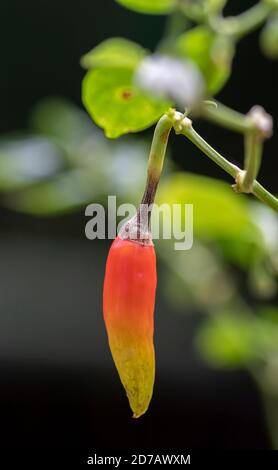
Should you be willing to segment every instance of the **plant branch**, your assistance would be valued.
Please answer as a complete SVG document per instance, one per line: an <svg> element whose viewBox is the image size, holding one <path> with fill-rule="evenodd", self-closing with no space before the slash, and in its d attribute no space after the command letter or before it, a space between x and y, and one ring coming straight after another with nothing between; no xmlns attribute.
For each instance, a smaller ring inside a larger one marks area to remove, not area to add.
<svg viewBox="0 0 278 470"><path fill-rule="evenodd" d="M166 54L168 53L172 53L174 47L177 39L179 35L183 33L188 27L189 23L186 17L180 14L180 12L177 8L172 14L168 16L166 23L164 35L157 48L158 52Z"/></svg>
<svg viewBox="0 0 278 470"><path fill-rule="evenodd" d="M268 191L256 180L255 179L253 186L253 190L252 192L259 200L267 205L273 209L277 212L278 212L278 201L277 197L276 197Z"/></svg>
<svg viewBox="0 0 278 470"><path fill-rule="evenodd" d="M252 129L252 124L246 115L245 115L226 106L219 102L215 101L216 106L210 105L205 104L201 111L201 117L203 117L209 121L214 123L220 126L239 133L245 134Z"/></svg>
<svg viewBox="0 0 278 470"><path fill-rule="evenodd" d="M244 192L238 183L238 179L244 178L245 172L225 158L212 147L194 130L191 120L180 113L176 112L173 117L173 125L177 134L181 134L185 136L215 163L236 180L236 184L234 188L237 192ZM264 188L262 185L255 180L253 183L251 193L260 200L273 209L278 213L278 199Z"/></svg>
<svg viewBox="0 0 278 470"><path fill-rule="evenodd" d="M251 132L246 135L245 140L245 162L244 160L245 175L243 179L243 186L244 192L252 192L253 184L258 175L261 163L263 150L263 141L253 132Z"/></svg>
<svg viewBox="0 0 278 470"><path fill-rule="evenodd" d="M164 115L158 122L156 126L154 134L151 148L149 157L148 168L148 172L146 185L145 192L142 199L142 204L150 205L153 204L155 197L157 188L163 168L164 160L166 152L168 141L169 135L173 125L172 119L168 115Z"/></svg>
<svg viewBox="0 0 278 470"><path fill-rule="evenodd" d="M199 5L193 2L186 2L183 0L178 0L177 5L177 11L190 20L198 23L202 23L205 19L204 9Z"/></svg>
<svg viewBox="0 0 278 470"><path fill-rule="evenodd" d="M272 11L274 7L269 4L265 1L260 1L255 5L241 14L237 16L224 18L217 18L213 19L212 28L218 33L226 34L231 35L239 39L247 35L261 26L265 22Z"/></svg>
<svg viewBox="0 0 278 470"><path fill-rule="evenodd" d="M202 111L202 116L208 120L226 128L243 134L245 138L245 153L244 170L238 176L236 180L238 191L248 193L253 192L253 184L259 172L262 157L264 140L272 136L273 122L272 118L261 106L254 106L246 116L220 103L215 103L215 106L204 104Z"/></svg>
<svg viewBox="0 0 278 470"><path fill-rule="evenodd" d="M264 141L272 135L273 127L273 120L271 116L265 112L263 108L259 106L254 106L250 111L247 116L249 122L251 127L249 131L245 135L245 148L244 171L237 181L238 189L242 192L248 193L252 192L254 182L258 175L262 158Z"/></svg>

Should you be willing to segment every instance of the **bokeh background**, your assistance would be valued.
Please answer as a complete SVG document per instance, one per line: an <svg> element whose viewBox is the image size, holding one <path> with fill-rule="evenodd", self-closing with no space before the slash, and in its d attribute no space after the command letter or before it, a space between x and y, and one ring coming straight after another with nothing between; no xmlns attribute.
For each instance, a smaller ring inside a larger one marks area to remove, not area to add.
<svg viewBox="0 0 278 470"><path fill-rule="evenodd" d="M162 36L166 18L138 15L122 8L111 0L58 0L2 0L0 8L1 71L0 76L1 109L0 130L0 203L1 207L0 258L1 293L0 298L0 379L1 447L44 448L86 446L92 448L132 450L141 449L260 449L277 447L278 389L277 379L278 359L276 347L278 338L277 267L277 219L275 214L240 196L233 195L229 187L231 180L183 138L173 137L159 199L181 199L197 206L195 244L190 253L174 253L171 246L157 243L159 279L156 313L157 380L150 410L141 420L132 420L126 399L110 356L102 318L102 286L109 241L88 241L85 236L85 206L91 202L105 202L107 194L117 194L119 201L137 201L144 185L145 168L151 132L108 143L83 110L81 102L81 83L84 73L79 64L81 56L104 39L113 36L125 36L152 50ZM259 49L257 32L240 43L234 63L232 78L218 96L222 101L244 113L255 103L262 104L278 120L278 63L264 58ZM201 121L195 124L202 135L232 161L242 165L243 145L241 137ZM278 132L266 145L260 181L273 192L277 191L277 152ZM243 7L241 0L229 1L226 11L231 14L241 12ZM256 2L245 0L244 8Z"/></svg>

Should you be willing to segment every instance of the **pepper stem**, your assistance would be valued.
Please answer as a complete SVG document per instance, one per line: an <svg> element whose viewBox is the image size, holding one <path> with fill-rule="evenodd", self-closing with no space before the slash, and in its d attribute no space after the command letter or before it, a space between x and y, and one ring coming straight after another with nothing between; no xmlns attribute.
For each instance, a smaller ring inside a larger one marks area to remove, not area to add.
<svg viewBox="0 0 278 470"><path fill-rule="evenodd" d="M171 118L171 114L172 110L170 110L169 115L163 115L156 125L149 157L148 165L147 180L144 194L139 208L137 213L138 229L138 238L141 230L146 233L150 232L150 226L152 207L155 199L156 193L163 167L170 132L173 126L173 122Z"/></svg>
<svg viewBox="0 0 278 470"><path fill-rule="evenodd" d="M151 213L158 185L163 168L164 160L167 148L168 140L170 132L173 126L173 118L174 110L170 109L167 115L163 115L156 125L149 157L147 173L147 180L145 189L142 200L136 215L125 224L119 233L120 238L135 241L143 245L152 245L152 238L150 230L150 225Z"/></svg>
<svg viewBox="0 0 278 470"><path fill-rule="evenodd" d="M162 171L168 142L169 135L173 125L171 118L167 115L163 115L161 119L157 123L154 134L148 163L148 173L146 185L144 194L142 200L141 204L150 206L154 203L156 192Z"/></svg>

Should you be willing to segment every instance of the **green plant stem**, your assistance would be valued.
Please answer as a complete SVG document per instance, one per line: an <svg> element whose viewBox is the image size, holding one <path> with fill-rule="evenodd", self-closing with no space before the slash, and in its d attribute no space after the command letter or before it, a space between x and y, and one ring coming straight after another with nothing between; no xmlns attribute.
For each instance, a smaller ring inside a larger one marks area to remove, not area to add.
<svg viewBox="0 0 278 470"><path fill-rule="evenodd" d="M267 19L272 10L270 6L262 2L262 1L257 4L245 12L235 18L236 32L237 37L242 37L250 33L255 30L263 24Z"/></svg>
<svg viewBox="0 0 278 470"><path fill-rule="evenodd" d="M263 140L254 132L250 132L246 134L245 141L245 160L244 165L245 171L245 175L242 182L244 190L251 193L254 181L257 177L261 163L263 150Z"/></svg>
<svg viewBox="0 0 278 470"><path fill-rule="evenodd" d="M181 133L185 136L196 146L205 154L217 165L220 167L227 173L234 178L236 178L240 170L237 166L233 164L224 157L219 153L211 146L196 132L192 126L184 129Z"/></svg>
<svg viewBox="0 0 278 470"><path fill-rule="evenodd" d="M245 134L251 130L252 124L247 116L226 106L219 102L215 101L216 105L217 106L207 105L202 108L201 115L203 117L209 121L214 123L220 126L239 133Z"/></svg>
<svg viewBox="0 0 278 470"><path fill-rule="evenodd" d="M203 23L206 18L204 14L204 12L200 5L195 4L194 2L188 3L187 3L182 0L178 0L177 5L177 11L183 15L185 17L190 20L199 23Z"/></svg>
<svg viewBox="0 0 278 470"><path fill-rule="evenodd" d="M148 172L146 186L144 194L142 200L142 204L146 204L149 205L153 204L155 197L157 188L163 168L164 160L167 148L169 135L171 130L173 126L173 121L168 115L164 115L158 122L156 126L151 147L148 164Z"/></svg>
<svg viewBox="0 0 278 470"><path fill-rule="evenodd" d="M238 190L240 186L241 192L245 192L248 193L256 191L256 196L264 202L266 198L274 209L275 208L277 199L271 195L255 181L257 177L261 163L263 148L263 142L270 134L263 137L261 134L262 130L256 127L252 118L252 109L248 115L244 115L220 103L215 102L216 106L204 106L201 115L208 120L227 129L238 132L244 135L245 139L245 158L244 167L245 171L239 174L238 182Z"/></svg>
<svg viewBox="0 0 278 470"><path fill-rule="evenodd" d="M238 177L244 173L239 167L235 165L230 162L212 147L196 132L192 126L191 121L187 118L183 119L178 115L181 113L176 113L174 125L176 133L184 135L206 155L215 163L236 180ZM252 192L253 195L277 212L278 212L278 200L275 196L270 193L259 183L255 180L253 183Z"/></svg>
<svg viewBox="0 0 278 470"><path fill-rule="evenodd" d="M273 7L262 1L260 1L255 5L238 16L218 19L214 22L213 27L217 32L221 32L223 34L228 34L233 36L239 39L247 35L261 26L265 22L272 11Z"/></svg>
<svg viewBox="0 0 278 470"><path fill-rule="evenodd" d="M180 12L177 8L172 14L168 16L166 23L164 35L157 48L158 53L172 53L178 36L184 32L188 27L189 23L185 16L180 14Z"/></svg>
<svg viewBox="0 0 278 470"><path fill-rule="evenodd" d="M262 202L264 203L273 209L277 212L278 212L278 199L268 191L256 180L255 180L253 184L253 189L252 193Z"/></svg>

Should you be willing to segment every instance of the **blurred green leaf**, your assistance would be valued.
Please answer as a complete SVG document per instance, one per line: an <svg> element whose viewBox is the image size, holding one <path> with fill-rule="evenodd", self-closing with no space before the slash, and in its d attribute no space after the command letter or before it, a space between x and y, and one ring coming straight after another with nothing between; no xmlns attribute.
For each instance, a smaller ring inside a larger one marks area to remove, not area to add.
<svg viewBox="0 0 278 470"><path fill-rule="evenodd" d="M10 191L26 187L36 182L50 177L56 174L63 166L63 158L57 147L50 141L45 138L37 136L31 136L23 138L18 138L0 141L0 191Z"/></svg>
<svg viewBox="0 0 278 470"><path fill-rule="evenodd" d="M146 51L139 45L131 41L121 38L111 38L103 42L86 54L81 59L81 64L85 69L107 67L113 67L111 66L129 68L132 70L136 69L140 62L146 56Z"/></svg>
<svg viewBox="0 0 278 470"><path fill-rule="evenodd" d="M128 8L137 12L151 14L166 14L171 12L176 4L176 0L115 0L120 4Z"/></svg>
<svg viewBox="0 0 278 470"><path fill-rule="evenodd" d="M109 184L108 191L109 194L116 194L118 199L124 202L128 201L137 205L140 199L142 190L144 187L146 175L146 160L143 156L148 155L149 147L149 142L140 142L140 140L129 137L125 139L122 139L115 145L114 141L110 143L110 150L109 159L106 163L103 173L103 179L107 179Z"/></svg>
<svg viewBox="0 0 278 470"><path fill-rule="evenodd" d="M205 80L208 93L213 95L219 91L225 84L231 73L231 68L234 52L234 48L231 40L226 37L216 35L210 30L203 26L198 26L180 36L177 42L177 51L181 56L192 60L197 65Z"/></svg>
<svg viewBox="0 0 278 470"><path fill-rule="evenodd" d="M267 23L263 29L261 33L260 40L260 44L263 52L268 58L273 59L278 59L278 13L274 13L269 19Z"/></svg>
<svg viewBox="0 0 278 470"><path fill-rule="evenodd" d="M97 129L84 111L79 108L67 100L62 98L49 97L40 101L31 112L30 121L32 128L35 132L42 134L49 138L53 138L66 147L70 146L74 143L79 144L84 141L87 137L92 135Z"/></svg>
<svg viewBox="0 0 278 470"><path fill-rule="evenodd" d="M264 241L268 251L271 258L272 263L275 269L278 274L278 221L277 214L269 207L264 205L259 202L254 201L251 208L251 214L254 222L257 226L263 235Z"/></svg>
<svg viewBox="0 0 278 470"><path fill-rule="evenodd" d="M133 81L133 74L129 69L121 68L103 68L87 72L83 82L83 101L86 108L93 119L100 127L104 128L107 138L116 138L124 134L143 130L154 124L169 107L169 103L158 99L154 99L145 94L134 86Z"/></svg>
<svg viewBox="0 0 278 470"><path fill-rule="evenodd" d="M278 307L272 306L267 306L262 308L260 313L263 319L265 319L270 322L278 325Z"/></svg>
<svg viewBox="0 0 278 470"><path fill-rule="evenodd" d="M240 197L234 193L227 183L209 177L181 172L173 174L162 182L158 195L159 202L167 202L170 204L178 203L183 204L193 204L194 208L194 226L197 236L203 237L210 239L224 235L234 235L240 237L247 230L255 230L254 238L259 233L252 221L245 197Z"/></svg>
<svg viewBox="0 0 278 470"><path fill-rule="evenodd" d="M166 180L161 185L158 192L158 203L179 204L193 204L194 228L194 235L199 238L205 240L217 241L222 247L227 258L243 266L249 266L250 260L255 256L256 250L261 250L263 245L261 233L259 229L253 222L245 196L240 197L234 193L230 187L224 182L203 176L180 172L172 175ZM183 222L186 224L185 218L182 211Z"/></svg>
<svg viewBox="0 0 278 470"><path fill-rule="evenodd" d="M164 263L166 268L162 277L163 292L168 296L168 300L172 302L176 310L179 306L184 313L185 307L196 308L214 309L219 307L225 305L233 299L236 294L236 287L230 272L217 251L210 245L206 245L195 238L192 250L186 251L175 251L174 246L174 240L160 240L156 245L156 249L159 257Z"/></svg>
<svg viewBox="0 0 278 470"><path fill-rule="evenodd" d="M209 320L207 324L200 331L197 337L197 346L205 360L215 366L222 367L232 367L243 366L249 363L253 357L253 333L249 322L245 322L242 318L229 315L218 314L222 316L216 320Z"/></svg>
<svg viewBox="0 0 278 470"><path fill-rule="evenodd" d="M85 206L89 203L100 200L105 206L107 202L107 194L116 194L118 203L129 201L134 204L138 203L139 197L144 186L146 172L144 160L141 156L147 154L147 147L145 142L129 137L122 139L118 142L111 142L104 138L100 140L93 135L85 140L78 149L74 147L66 168L57 168L51 174L47 173L43 179L34 178L18 185L17 179L15 184L11 185L10 192L1 197L5 206L17 211L38 216L48 216L66 212L71 212ZM35 164L30 161L33 173L43 158L43 154L38 147L36 152L33 156ZM13 178L17 175L13 168L11 174ZM1 168L1 155L0 157L0 170ZM124 173L121 169L126 168Z"/></svg>
<svg viewBox="0 0 278 470"><path fill-rule="evenodd" d="M77 170L74 170L55 176L52 180L46 181L28 188L23 191L18 191L4 200L6 206L28 214L39 216L46 216L69 212L91 202L98 193L98 189L92 186L92 182L90 176L86 171Z"/></svg>
<svg viewBox="0 0 278 470"><path fill-rule="evenodd" d="M198 348L205 360L218 367L239 367L246 366L255 361L262 361L268 354L277 349L278 339L278 326L265 319L241 312L241 315L229 313L219 313L209 319L201 329L197 337L196 343Z"/></svg>
<svg viewBox="0 0 278 470"><path fill-rule="evenodd" d="M263 261L259 260L253 265L249 275L249 286L251 291L256 298L260 297L261 298L268 299L274 297L277 292L278 285L277 282L277 276L272 270L268 269L267 270L268 266L264 264L265 258Z"/></svg>

